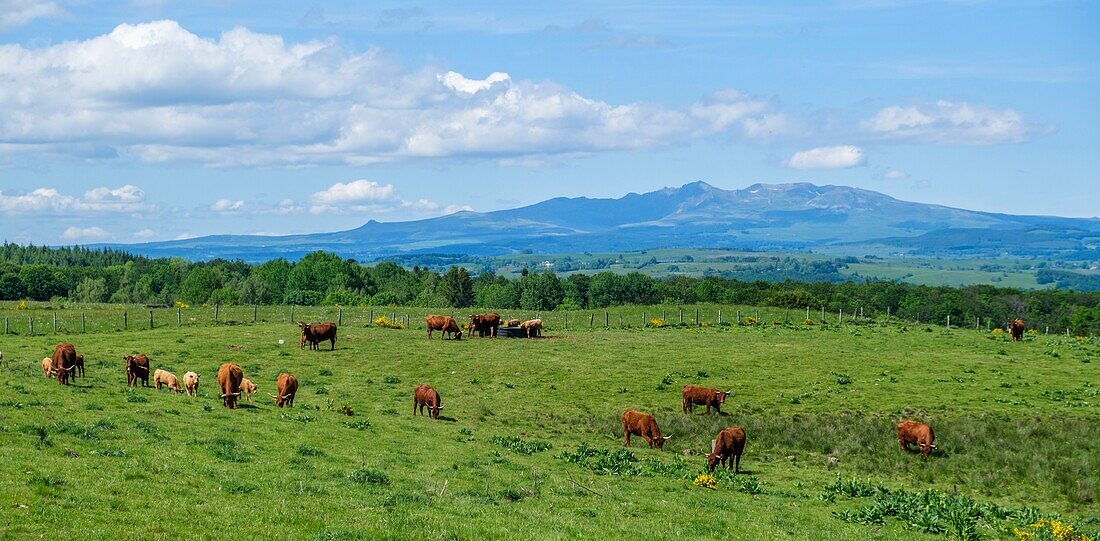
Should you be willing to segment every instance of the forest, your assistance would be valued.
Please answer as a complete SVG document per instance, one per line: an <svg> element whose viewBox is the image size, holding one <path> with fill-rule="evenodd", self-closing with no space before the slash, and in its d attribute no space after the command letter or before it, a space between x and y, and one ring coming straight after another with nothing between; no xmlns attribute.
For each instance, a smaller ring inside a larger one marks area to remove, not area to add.
<svg viewBox="0 0 1100 541"><path fill-rule="evenodd" d="M1100 334L1100 293L1068 290L1022 290L981 285L962 287L931 287L880 280L833 282L741 280L719 276L653 278L635 271L620 275L609 271L561 276L549 271L525 272L518 279L508 279L485 270L473 276L465 267L453 266L440 273L415 266L409 268L388 260L366 264L318 250L295 263L277 258L258 265L218 259L196 263L177 258L151 259L115 250L96 250L79 247L44 247L7 244L0 246L0 300L70 301L83 303L198 304L260 304L335 305L514 308L530 310L585 309L630 305L717 303L834 311L858 309L926 322L990 320L1000 323L1019 316L1036 328L1070 329L1077 334Z"/></svg>

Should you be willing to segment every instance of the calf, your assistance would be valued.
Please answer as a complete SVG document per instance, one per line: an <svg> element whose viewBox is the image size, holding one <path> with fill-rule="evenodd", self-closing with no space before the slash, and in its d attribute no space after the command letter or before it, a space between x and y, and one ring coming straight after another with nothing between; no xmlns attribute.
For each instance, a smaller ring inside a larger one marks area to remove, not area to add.
<svg viewBox="0 0 1100 541"><path fill-rule="evenodd" d="M918 446L920 454L924 456L929 456L937 448L934 444L934 433L930 425L920 422L906 419L901 421L897 426L897 432L899 449L903 451L907 451L909 446L914 444Z"/></svg>
<svg viewBox="0 0 1100 541"><path fill-rule="evenodd" d="M56 375L53 369L53 361L51 357L45 357L42 361L42 368L43 374L45 378L51 378Z"/></svg>
<svg viewBox="0 0 1100 541"><path fill-rule="evenodd" d="M217 380L220 388L224 406L230 409L235 409L237 406L237 401L241 393L241 384L243 377L243 373L239 365L231 363L223 363L220 367L217 376Z"/></svg>
<svg viewBox="0 0 1100 541"><path fill-rule="evenodd" d="M164 385L170 390L179 393L183 393L184 391L175 375L165 370L157 369L154 373L154 385L157 390L161 390Z"/></svg>
<svg viewBox="0 0 1100 541"><path fill-rule="evenodd" d="M252 394L256 391L257 387L253 382L247 378L243 378L241 382L241 390L246 397L249 404L252 404Z"/></svg>
<svg viewBox="0 0 1100 541"><path fill-rule="evenodd" d="M533 319L525 321L520 324L520 328L525 331L525 335L529 338L536 336L541 336L542 324L543 323L541 319Z"/></svg>
<svg viewBox="0 0 1100 541"><path fill-rule="evenodd" d="M51 359L52 363L52 369L55 373L60 385L68 385L68 380L75 367L77 355L75 348L71 343L62 343L57 345Z"/></svg>
<svg viewBox="0 0 1100 541"><path fill-rule="evenodd" d="M415 416L419 407L420 414L424 416L424 407L427 407L429 416L434 419L438 419L439 412L442 408L440 395L433 387L422 384L417 386L414 392L414 402L413 415Z"/></svg>
<svg viewBox="0 0 1100 541"><path fill-rule="evenodd" d="M654 417L651 415L639 412L632 409L628 409L622 413L622 427L624 434L624 445L629 447L631 435L637 435L643 437L651 447L662 451L664 443L672 436L662 436Z"/></svg>
<svg viewBox="0 0 1100 541"><path fill-rule="evenodd" d="M682 411L689 414L693 412L693 407L695 404L706 405L706 413L710 413L712 408L719 414L721 414L720 408L731 391L719 391L718 389L708 388L692 385L685 385L682 390Z"/></svg>
<svg viewBox="0 0 1100 541"><path fill-rule="evenodd" d="M281 373L277 378L276 383L277 395L271 395L275 400L276 407L292 407L296 392L298 388L298 380L292 375L288 373Z"/></svg>
<svg viewBox="0 0 1100 541"><path fill-rule="evenodd" d="M521 324L521 320L517 319L509 319L505 322L504 326L509 327L517 327Z"/></svg>
<svg viewBox="0 0 1100 541"><path fill-rule="evenodd" d="M69 375L74 378L78 376L85 377L85 369L84 356L81 354L77 354L74 363L72 373Z"/></svg>
<svg viewBox="0 0 1100 541"><path fill-rule="evenodd" d="M199 383L199 374L192 371L187 371L184 376L184 386L188 395L193 396L197 394Z"/></svg>
<svg viewBox="0 0 1100 541"><path fill-rule="evenodd" d="M124 357L128 388L137 386L137 380L142 380L143 386L148 387L149 383L148 384L150 365L149 360L146 355L142 354L136 356L130 355Z"/></svg>
<svg viewBox="0 0 1100 541"><path fill-rule="evenodd" d="M723 463L729 468L735 469L735 473L739 473L739 462L744 450L746 439L745 431L740 426L731 426L719 432L712 444L712 451L708 457L708 465L709 471L713 472L716 466Z"/></svg>
<svg viewBox="0 0 1100 541"><path fill-rule="evenodd" d="M448 334L453 335L455 340L461 340L462 332L457 323L452 317L439 315L428 315L425 319L425 324L427 331L427 337L431 340L433 331L437 330L442 332L441 340L445 339Z"/></svg>

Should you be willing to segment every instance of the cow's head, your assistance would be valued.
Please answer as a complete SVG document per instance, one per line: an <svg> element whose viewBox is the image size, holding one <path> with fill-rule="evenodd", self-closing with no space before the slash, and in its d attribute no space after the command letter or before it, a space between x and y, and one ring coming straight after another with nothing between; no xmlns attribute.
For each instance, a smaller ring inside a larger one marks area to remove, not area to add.
<svg viewBox="0 0 1100 541"><path fill-rule="evenodd" d="M715 391L715 399L716 403L720 404L724 403L728 395L732 394L732 390L728 391Z"/></svg>
<svg viewBox="0 0 1100 541"><path fill-rule="evenodd" d="M470 320L471 327L476 327L476 326L481 324L482 320L482 316L480 315L473 314L469 316Z"/></svg>
<svg viewBox="0 0 1100 541"><path fill-rule="evenodd" d="M662 450L665 442L673 436L664 436L662 437L658 437L653 440L653 443L656 449Z"/></svg>
<svg viewBox="0 0 1100 541"><path fill-rule="evenodd" d="M713 452L708 455L707 461L708 465L708 469L712 472L714 471L716 467L720 462L722 460L723 456Z"/></svg>
<svg viewBox="0 0 1100 541"><path fill-rule="evenodd" d="M459 331L455 333L455 339L457 340L461 340L463 332L460 330Z"/></svg>
<svg viewBox="0 0 1100 541"><path fill-rule="evenodd" d="M298 322L298 325L300 329L303 333L307 332L310 326L310 324L303 322Z"/></svg>

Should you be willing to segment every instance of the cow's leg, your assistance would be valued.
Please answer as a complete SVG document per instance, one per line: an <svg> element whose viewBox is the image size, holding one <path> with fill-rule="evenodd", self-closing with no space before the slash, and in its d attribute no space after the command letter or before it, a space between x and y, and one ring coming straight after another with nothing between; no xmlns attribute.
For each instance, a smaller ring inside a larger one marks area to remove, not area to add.
<svg viewBox="0 0 1100 541"><path fill-rule="evenodd" d="M739 464L741 456L740 454L736 455L735 456L735 473L739 473Z"/></svg>
<svg viewBox="0 0 1100 541"><path fill-rule="evenodd" d="M900 437L898 440L899 448L899 450L903 452L907 451L907 447L904 442Z"/></svg>
<svg viewBox="0 0 1100 541"><path fill-rule="evenodd" d="M335 347L335 341L336 341L335 337L330 340L331 344L330 349L330 351L334 351Z"/></svg>
<svg viewBox="0 0 1100 541"><path fill-rule="evenodd" d="M720 404L714 406L716 414L719 415L721 415Z"/></svg>
<svg viewBox="0 0 1100 541"><path fill-rule="evenodd" d="M624 446L629 447L631 438L630 437L631 435L629 430L625 425L623 426L624 432Z"/></svg>

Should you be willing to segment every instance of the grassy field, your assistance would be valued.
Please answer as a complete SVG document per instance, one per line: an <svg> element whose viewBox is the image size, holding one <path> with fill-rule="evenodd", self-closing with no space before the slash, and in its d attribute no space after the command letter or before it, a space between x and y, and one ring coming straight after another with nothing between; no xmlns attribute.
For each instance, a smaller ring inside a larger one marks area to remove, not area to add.
<svg viewBox="0 0 1100 541"><path fill-rule="evenodd" d="M987 332L889 324L724 326L614 329L552 324L541 340L427 341L421 331L343 326L335 352L299 351L296 328L287 323L163 326L153 330L3 337L0 399L0 539L149 539L234 537L292 539L706 539L1016 539L1011 530L1053 513L1095 536L1100 525L1100 347L1093 339L1032 335L1020 344ZM156 368L201 373L199 397L125 387L121 356L146 352ZM741 476L719 473L715 489L693 486L714 433L731 424L744 425L749 438ZM61 339L71 339L87 359L88 377L67 388L42 377L38 363ZM627 407L653 413L670 439L662 453L640 443L623 452L617 414ZM217 366L236 361L260 387L254 403L233 411L222 408L214 378ZM927 420L936 428L938 453L929 459L898 451L892 426L904 415ZM721 416L680 413L680 387L690 382L734 390ZM438 421L411 415L411 390L420 382L434 385L445 406ZM293 409L276 409L268 394L281 371L294 372L302 383Z"/></svg>

